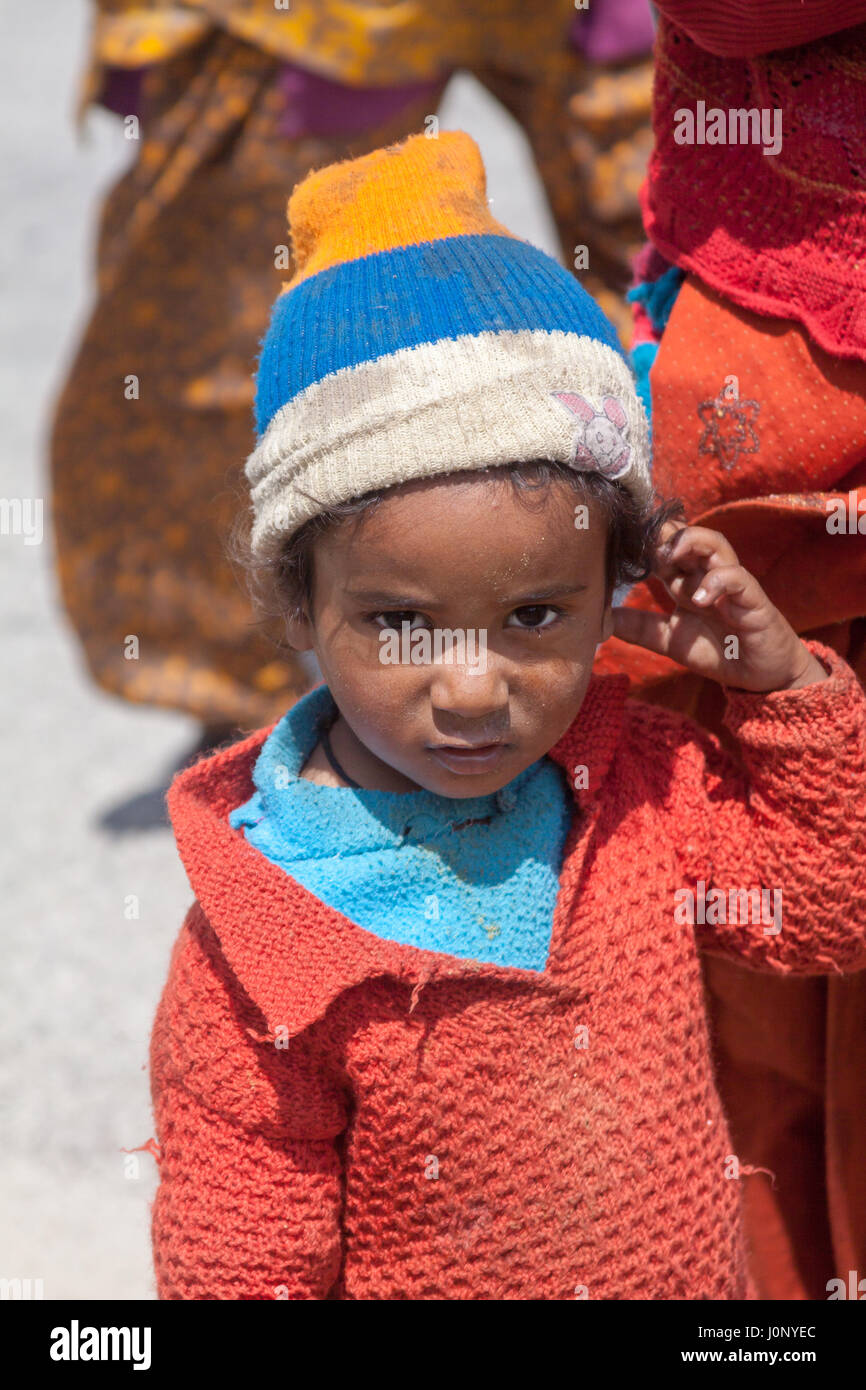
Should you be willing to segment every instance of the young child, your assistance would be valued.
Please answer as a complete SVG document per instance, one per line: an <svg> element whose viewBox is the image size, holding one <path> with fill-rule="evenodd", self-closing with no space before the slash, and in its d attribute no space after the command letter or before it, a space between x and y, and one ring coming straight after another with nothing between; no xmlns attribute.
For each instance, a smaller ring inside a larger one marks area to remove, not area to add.
<svg viewBox="0 0 866 1390"><path fill-rule="evenodd" d="M478 147L460 131L424 136L312 173L288 203L297 272L274 307L257 374L258 443L247 464L253 503L252 551L281 598L291 645L315 652L325 681L276 723L179 774L168 797L178 845L196 897L177 940L152 1034L152 1091L162 1157L152 1225L158 1296L168 1299L754 1299L741 1222L740 1173L713 1078L697 944L772 974L848 972L866 967L866 896L857 864L865 849L866 698L845 662L827 647L799 639L717 531L678 525L652 503L645 418L612 327L568 271L491 219ZM686 717L627 699L627 678L590 675L597 646L611 630L723 684L738 760ZM613 609L613 592L651 562L677 605L671 616Z"/></svg>

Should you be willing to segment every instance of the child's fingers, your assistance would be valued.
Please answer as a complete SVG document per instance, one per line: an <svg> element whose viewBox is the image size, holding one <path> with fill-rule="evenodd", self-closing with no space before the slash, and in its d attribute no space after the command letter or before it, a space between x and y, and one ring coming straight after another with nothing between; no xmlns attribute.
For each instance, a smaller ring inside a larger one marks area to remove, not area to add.
<svg viewBox="0 0 866 1390"><path fill-rule="evenodd" d="M708 609L717 603L723 597L733 598L740 607L747 608L757 606L763 596L763 592L754 577L743 567L737 564L707 570L700 578L690 597L691 603L701 609Z"/></svg>
<svg viewBox="0 0 866 1390"><path fill-rule="evenodd" d="M738 564L738 558L733 548L722 534L706 528L687 526L672 534L667 541L660 546L657 557L656 573L663 581L685 572Z"/></svg>
<svg viewBox="0 0 866 1390"><path fill-rule="evenodd" d="M667 521L663 524L659 536L659 549L664 549L669 547L675 538L682 530L687 529L688 523L680 519L673 518Z"/></svg>
<svg viewBox="0 0 866 1390"><path fill-rule="evenodd" d="M675 537L671 549L671 554L675 563L684 568L704 560L719 564L738 564L738 558L731 544L723 534L709 528L689 526Z"/></svg>
<svg viewBox="0 0 866 1390"><path fill-rule="evenodd" d="M735 572L748 573L738 566L728 566L721 569L700 569L694 572L679 574L664 584L668 591L676 601L678 606L685 607L691 606L699 610L713 604L702 599L695 604L694 597L697 592L707 589L709 576L723 573L730 574ZM736 583L732 578L732 587L727 591L731 597L737 592Z"/></svg>
<svg viewBox="0 0 866 1390"><path fill-rule="evenodd" d="M680 573L665 582L665 587L679 605L685 605L690 601L693 593L703 584L707 571L702 569L696 572L684 574Z"/></svg>
<svg viewBox="0 0 866 1390"><path fill-rule="evenodd" d="M676 619L660 613L623 607L613 608L614 628L614 635L625 641L663 655L667 655L676 623Z"/></svg>
<svg viewBox="0 0 866 1390"><path fill-rule="evenodd" d="M706 621L715 605L725 599L741 612L727 619L736 623L744 619L748 611L759 607L767 599L754 576L740 565L731 565L693 575L680 576L680 585L675 580L666 586L672 591L677 587L686 595L695 612L679 611L670 615L626 607L614 608L615 636L667 656L674 642L681 646L683 639L691 639L700 633L707 635Z"/></svg>

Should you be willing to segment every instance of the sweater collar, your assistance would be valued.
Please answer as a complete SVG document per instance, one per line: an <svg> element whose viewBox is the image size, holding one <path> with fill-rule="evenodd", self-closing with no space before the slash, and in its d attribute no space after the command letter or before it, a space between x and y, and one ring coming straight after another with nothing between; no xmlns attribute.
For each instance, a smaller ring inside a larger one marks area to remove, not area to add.
<svg viewBox="0 0 866 1390"><path fill-rule="evenodd" d="M556 947L562 931L563 894L557 901L550 957L543 973L450 956L379 938L323 902L262 855L228 821L229 813L254 793L253 771L260 751L274 724L180 772L174 779L167 800L179 852L193 890L239 982L263 1014L271 1033L283 1026L291 1037L310 1025L340 993L372 977L389 976L412 986L410 1010L414 1009L421 988L432 979L463 977L498 980L558 993L571 993L556 976ZM548 755L564 769L583 822L583 832L569 837L566 858L584 855L597 804L620 735L629 683L625 675L593 677L577 718Z"/></svg>
<svg viewBox="0 0 866 1390"><path fill-rule="evenodd" d="M247 807L238 808L231 822L237 827L256 824L264 818L280 849L279 859L317 858L326 846L328 857L399 846L410 834L429 837L469 820L489 820L514 812L523 791L539 776L544 760L533 763L497 792L458 800L421 789L403 793L367 789L323 786L300 777L301 770L317 741L322 723L330 723L336 709L328 685L320 685L296 702L276 724L262 745L251 774L257 793Z"/></svg>

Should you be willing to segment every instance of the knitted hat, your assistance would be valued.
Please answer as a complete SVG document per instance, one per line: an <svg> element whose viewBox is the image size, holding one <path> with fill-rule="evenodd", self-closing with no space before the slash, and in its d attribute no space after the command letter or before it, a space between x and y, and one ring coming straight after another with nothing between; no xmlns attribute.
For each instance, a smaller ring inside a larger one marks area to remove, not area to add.
<svg viewBox="0 0 866 1390"><path fill-rule="evenodd" d="M434 139L418 133L398 144L312 172L296 187L287 206L295 272L275 302L259 360L256 396L257 444L246 464L254 511L252 550L262 559L274 556L284 541L313 515L343 500L419 478L546 458L616 478L642 502L651 495L647 421L615 329L570 271L493 219L488 208L485 171L477 144L463 131L444 131Z"/></svg>

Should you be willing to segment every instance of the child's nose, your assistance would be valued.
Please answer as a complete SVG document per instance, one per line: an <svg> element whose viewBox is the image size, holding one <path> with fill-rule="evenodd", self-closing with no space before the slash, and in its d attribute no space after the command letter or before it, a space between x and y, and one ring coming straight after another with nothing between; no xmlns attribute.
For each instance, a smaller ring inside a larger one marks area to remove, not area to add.
<svg viewBox="0 0 866 1390"><path fill-rule="evenodd" d="M500 669L488 661L486 669L466 664L443 664L436 667L431 686L431 699L434 709L466 719L492 719L503 714L508 708L508 686ZM492 730L491 737L496 738L496 731Z"/></svg>

